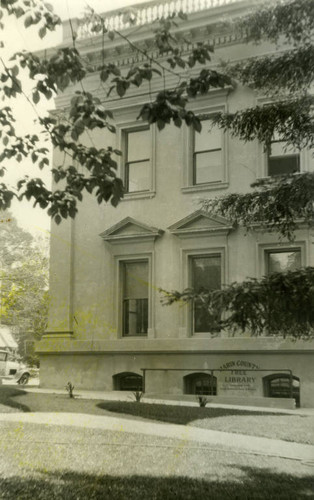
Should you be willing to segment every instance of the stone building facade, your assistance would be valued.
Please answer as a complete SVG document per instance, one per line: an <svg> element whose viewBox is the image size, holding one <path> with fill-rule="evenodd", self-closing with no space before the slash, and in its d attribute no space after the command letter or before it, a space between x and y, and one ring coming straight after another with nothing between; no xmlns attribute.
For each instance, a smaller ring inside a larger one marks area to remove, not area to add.
<svg viewBox="0 0 314 500"><path fill-rule="evenodd" d="M200 200L231 192L246 192L257 178L289 171L308 171L314 169L311 151L287 151L277 137L274 141L271 153L267 155L259 142L244 143L214 127L209 133L206 119L217 110L233 111L266 101L248 88L214 90L190 103L190 109L205 116L201 135L183 125L180 129L170 125L161 131L136 120L141 106L147 101L148 87L130 90L123 99L112 96L109 104L115 119L117 133L94 129L92 138L96 146L112 144L123 152L118 166L128 192L117 208L104 204L98 205L94 197L85 195L75 220L66 220L51 229L50 309L48 330L37 346L41 364L39 381L43 387L64 387L69 380L78 388L108 391L141 389L145 382L145 392L157 396L195 399L195 394L205 393L212 401L291 406L294 398L299 406L314 407L314 342L262 336L253 338L248 332L230 337L226 332L207 332L208 320L197 306L177 304L167 308L161 304L159 289L181 290L189 286L219 286L252 277L260 277L273 271L314 265L313 234L308 228L298 230L294 242L279 238L275 232L262 232L257 228L248 234L219 217L212 217L200 211ZM270 44L246 45L241 38L217 28L217 22L226 16L248 11L248 2L219 2L220 6L196 9L180 26L182 33L189 35L193 42L208 39L215 45L214 65L221 59L237 60L269 53L275 49ZM105 46L106 62L114 61L124 68L130 66L134 54L125 42L107 39ZM102 48L100 36L87 37L83 33L78 42L82 53L93 61L98 58ZM151 31L144 21L154 14L152 8L142 4L143 27L131 39L142 47L151 48ZM98 75L90 74L84 82L85 89L104 97L106 91L99 87ZM75 88L56 98L57 109L65 109ZM64 24L64 44L69 41L70 25ZM159 89L160 79L152 80L152 93ZM121 17L112 14L112 19L122 23ZM57 165L60 159L56 150L54 160ZM120 26L127 35L131 28ZM169 5L165 1L159 8L165 9Z"/></svg>

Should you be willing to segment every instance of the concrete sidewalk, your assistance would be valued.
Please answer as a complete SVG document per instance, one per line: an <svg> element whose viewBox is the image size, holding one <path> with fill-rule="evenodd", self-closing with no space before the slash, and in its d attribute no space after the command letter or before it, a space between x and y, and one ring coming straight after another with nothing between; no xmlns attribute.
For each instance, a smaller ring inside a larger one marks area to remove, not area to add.
<svg viewBox="0 0 314 500"><path fill-rule="evenodd" d="M124 419L116 417L66 413L5 413L0 415L0 427L2 422L10 422L81 427L93 429L99 429L163 437L164 438L173 438L191 442L206 443L209 445L221 447L225 449L235 449L240 452L291 459L300 460L314 466L314 446L266 438L256 437L244 435L204 429L194 427L162 423L148 422L130 419Z"/></svg>

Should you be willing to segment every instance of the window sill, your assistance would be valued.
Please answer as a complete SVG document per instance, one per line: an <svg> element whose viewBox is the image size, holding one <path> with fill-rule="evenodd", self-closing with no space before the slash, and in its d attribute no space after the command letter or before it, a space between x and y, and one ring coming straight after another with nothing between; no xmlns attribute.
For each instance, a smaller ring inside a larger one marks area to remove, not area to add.
<svg viewBox="0 0 314 500"><path fill-rule="evenodd" d="M229 186L229 183L227 182L218 181L218 182L209 183L197 185L183 187L181 190L183 194L188 193L199 192L216 190L225 189Z"/></svg>
<svg viewBox="0 0 314 500"><path fill-rule="evenodd" d="M139 334L127 335L123 335L119 338L122 339L128 339L132 338L130 339L143 338L147 338L148 336L148 334L146 333L144 334Z"/></svg>
<svg viewBox="0 0 314 500"><path fill-rule="evenodd" d="M288 174L269 175L261 175L256 177L256 181L254 182L261 181L265 181L282 177L294 175L295 176L301 175L306 172L304 170L302 171L296 172Z"/></svg>
<svg viewBox="0 0 314 500"><path fill-rule="evenodd" d="M191 334L191 338L206 338L213 339L218 337L221 338L222 336L222 332L210 333L212 332L203 332L195 333L195 332Z"/></svg>
<svg viewBox="0 0 314 500"><path fill-rule="evenodd" d="M139 192L129 193L124 194L124 196L121 200L121 202L127 201L140 199L151 198L155 197L156 193L155 191L143 191Z"/></svg>

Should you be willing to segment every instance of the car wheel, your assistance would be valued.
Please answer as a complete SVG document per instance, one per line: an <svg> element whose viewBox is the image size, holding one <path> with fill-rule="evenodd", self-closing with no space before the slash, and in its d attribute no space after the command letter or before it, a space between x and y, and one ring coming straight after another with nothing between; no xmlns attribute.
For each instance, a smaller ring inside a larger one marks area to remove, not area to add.
<svg viewBox="0 0 314 500"><path fill-rule="evenodd" d="M22 385L26 385L28 383L30 376L28 373L24 373L18 381L18 384Z"/></svg>

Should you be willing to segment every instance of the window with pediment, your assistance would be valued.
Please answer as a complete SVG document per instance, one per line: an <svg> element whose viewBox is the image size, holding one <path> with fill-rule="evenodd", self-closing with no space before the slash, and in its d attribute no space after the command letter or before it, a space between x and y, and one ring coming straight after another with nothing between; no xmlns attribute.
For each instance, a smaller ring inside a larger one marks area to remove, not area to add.
<svg viewBox="0 0 314 500"><path fill-rule="evenodd" d="M127 217L106 230L100 235L110 246L110 252L112 257L113 287L112 294L114 298L114 317L113 321L116 327L118 337L125 338L140 336L153 336L154 326L154 299L155 289L153 285L154 279L154 240L162 235L164 231L136 220L131 217Z"/></svg>

